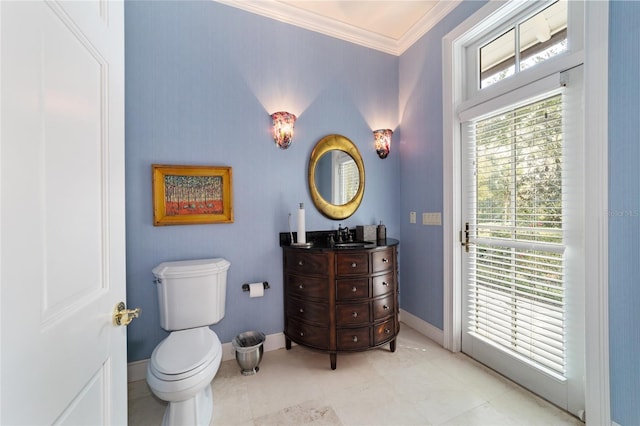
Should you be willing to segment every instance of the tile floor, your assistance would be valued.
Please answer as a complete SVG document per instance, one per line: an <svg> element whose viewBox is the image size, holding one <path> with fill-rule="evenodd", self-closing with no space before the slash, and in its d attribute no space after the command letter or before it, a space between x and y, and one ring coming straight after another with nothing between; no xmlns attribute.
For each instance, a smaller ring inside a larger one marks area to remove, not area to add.
<svg viewBox="0 0 640 426"><path fill-rule="evenodd" d="M242 376L235 360L223 362L212 384L214 399L213 425L436 425L584 425L578 420L461 354L453 354L402 323L396 353L389 353L388 346L370 351L338 355L336 371L330 370L328 355L297 346L288 351L282 349L265 353L257 375ZM165 404L150 394L145 381L129 383L129 425L160 425Z"/></svg>

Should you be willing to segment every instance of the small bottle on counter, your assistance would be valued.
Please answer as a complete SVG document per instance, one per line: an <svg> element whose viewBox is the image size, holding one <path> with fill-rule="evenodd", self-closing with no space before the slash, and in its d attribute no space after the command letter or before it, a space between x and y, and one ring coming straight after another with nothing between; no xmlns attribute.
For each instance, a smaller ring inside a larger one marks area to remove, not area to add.
<svg viewBox="0 0 640 426"><path fill-rule="evenodd" d="M380 244L385 244L386 242L386 226L380 220L380 224L377 227L377 243Z"/></svg>

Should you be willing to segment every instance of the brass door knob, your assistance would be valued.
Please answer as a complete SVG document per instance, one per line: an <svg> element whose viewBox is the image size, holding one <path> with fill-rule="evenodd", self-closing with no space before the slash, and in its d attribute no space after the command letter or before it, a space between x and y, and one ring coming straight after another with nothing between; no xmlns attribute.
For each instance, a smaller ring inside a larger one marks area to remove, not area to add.
<svg viewBox="0 0 640 426"><path fill-rule="evenodd" d="M123 326L127 326L136 318L140 317L141 310L139 307L132 310L130 309L126 309L126 306L124 302L120 302L115 306L113 314L113 321L114 325Z"/></svg>

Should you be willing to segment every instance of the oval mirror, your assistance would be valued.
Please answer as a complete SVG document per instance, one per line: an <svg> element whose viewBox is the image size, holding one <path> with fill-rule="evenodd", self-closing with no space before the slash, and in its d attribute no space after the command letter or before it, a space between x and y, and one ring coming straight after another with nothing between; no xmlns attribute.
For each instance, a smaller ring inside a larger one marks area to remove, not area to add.
<svg viewBox="0 0 640 426"><path fill-rule="evenodd" d="M344 136L334 134L322 138L315 146L310 157L308 173L308 179L312 200L320 212L332 219L342 219L350 217L357 209L361 203L364 192L365 182L364 164L359 151L353 142Z"/></svg>

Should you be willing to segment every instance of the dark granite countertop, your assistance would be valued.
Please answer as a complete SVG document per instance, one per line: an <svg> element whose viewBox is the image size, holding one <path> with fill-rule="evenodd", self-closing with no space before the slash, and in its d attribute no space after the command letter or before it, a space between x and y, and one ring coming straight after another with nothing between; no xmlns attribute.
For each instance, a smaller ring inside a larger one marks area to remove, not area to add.
<svg viewBox="0 0 640 426"><path fill-rule="evenodd" d="M317 251L338 250L348 250L363 249L380 248L399 245L399 240L392 238L387 238L383 241L357 241L353 234L351 239L342 243L337 243L335 240L336 231L312 231L306 233L306 241L311 244L304 246L291 245L291 235L287 232L279 233L280 246L293 249ZM334 241L332 245L330 235L334 235ZM294 240L297 239L297 233L293 232Z"/></svg>

